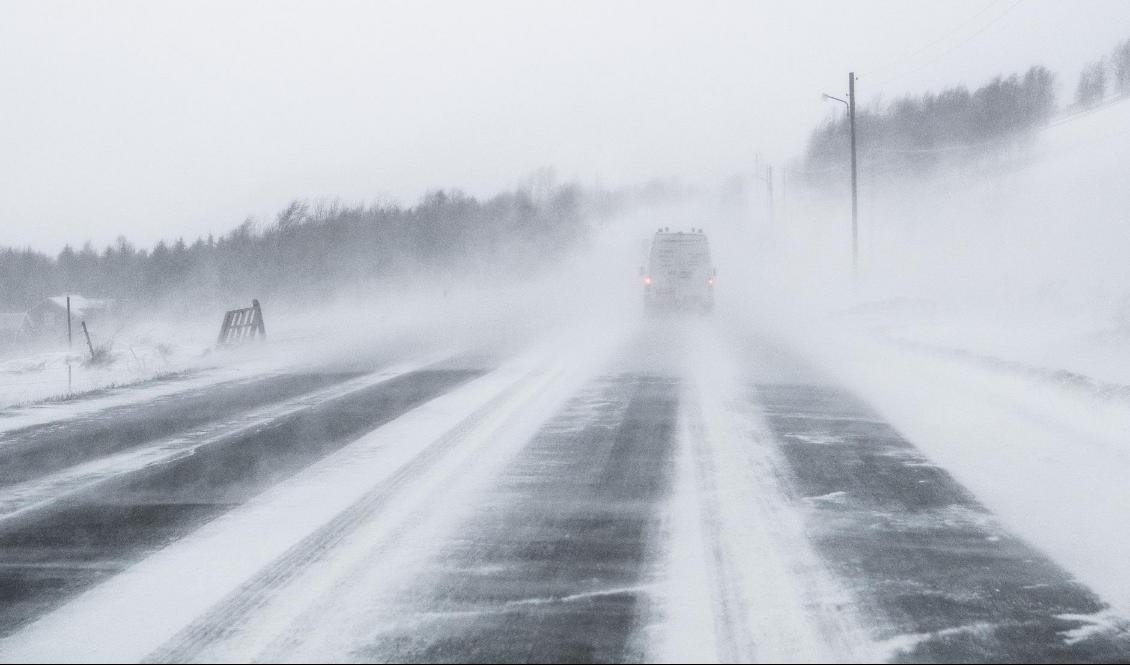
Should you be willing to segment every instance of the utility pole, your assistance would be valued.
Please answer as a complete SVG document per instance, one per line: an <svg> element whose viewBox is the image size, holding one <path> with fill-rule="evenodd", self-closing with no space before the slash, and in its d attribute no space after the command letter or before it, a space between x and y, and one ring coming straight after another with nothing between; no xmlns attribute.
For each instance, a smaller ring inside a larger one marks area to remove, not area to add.
<svg viewBox="0 0 1130 665"><path fill-rule="evenodd" d="M68 373L68 396L72 391L72 377L71 358L70 353L73 349L72 332L71 305L71 297L67 294L66 299L67 313L66 311L67 321L68 343L68 352L66 361Z"/></svg>
<svg viewBox="0 0 1130 665"><path fill-rule="evenodd" d="M857 170L856 124L855 81L855 72L849 72L849 109L851 153L852 218L852 246L853 274L858 276L858 203Z"/></svg>
<svg viewBox="0 0 1130 665"><path fill-rule="evenodd" d="M856 77L854 72L849 72L849 88L848 99L846 100L824 93L822 97L843 103L847 107L850 131L851 186L852 206L852 257L853 275L858 275L858 185L857 156L855 86Z"/></svg>

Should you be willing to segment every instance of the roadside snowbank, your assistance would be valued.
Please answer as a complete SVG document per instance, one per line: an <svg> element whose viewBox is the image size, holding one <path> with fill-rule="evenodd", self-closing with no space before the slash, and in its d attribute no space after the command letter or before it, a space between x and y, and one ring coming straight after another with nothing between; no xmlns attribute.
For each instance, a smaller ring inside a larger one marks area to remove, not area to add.
<svg viewBox="0 0 1130 665"><path fill-rule="evenodd" d="M1130 554L1130 542L1122 527L1130 518L1130 438L1130 400L1109 397L1034 375L893 343L875 335L810 324L808 333L790 333L790 342L834 380L860 396L934 462L945 469L1001 519L1007 528L1043 551L1107 601L1123 616L1130 616L1130 572L1124 564Z"/></svg>

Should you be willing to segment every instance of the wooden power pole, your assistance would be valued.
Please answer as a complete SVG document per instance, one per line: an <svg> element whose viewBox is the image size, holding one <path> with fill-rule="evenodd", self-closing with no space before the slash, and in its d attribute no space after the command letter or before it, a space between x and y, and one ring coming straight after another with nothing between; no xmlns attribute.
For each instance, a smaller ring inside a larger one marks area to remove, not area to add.
<svg viewBox="0 0 1130 665"><path fill-rule="evenodd" d="M858 188L856 125L855 83L856 79L853 71L849 75L849 110L851 153L851 179L852 201L852 248L853 274L858 274Z"/></svg>

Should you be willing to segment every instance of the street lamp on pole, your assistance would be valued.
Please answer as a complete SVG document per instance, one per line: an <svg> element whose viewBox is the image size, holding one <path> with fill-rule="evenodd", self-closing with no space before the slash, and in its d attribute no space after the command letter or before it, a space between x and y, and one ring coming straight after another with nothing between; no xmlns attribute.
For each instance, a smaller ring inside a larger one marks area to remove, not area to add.
<svg viewBox="0 0 1130 665"><path fill-rule="evenodd" d="M851 181L852 203L852 250L853 274L857 273L858 269L858 208L857 163L855 108L855 75L853 71L849 75L849 92L847 100L823 93L823 98L841 102L847 107L850 129Z"/></svg>

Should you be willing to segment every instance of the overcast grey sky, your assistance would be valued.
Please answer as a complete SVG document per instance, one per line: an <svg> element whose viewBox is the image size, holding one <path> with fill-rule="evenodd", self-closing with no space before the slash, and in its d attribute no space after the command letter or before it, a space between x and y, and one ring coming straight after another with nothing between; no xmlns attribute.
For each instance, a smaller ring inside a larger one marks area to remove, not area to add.
<svg viewBox="0 0 1130 665"><path fill-rule="evenodd" d="M410 204L429 188L457 187L477 195L512 186L538 167L553 166L562 177L613 185L669 175L707 183L750 168L756 153L778 162L798 154L811 127L840 108L820 99L819 92L843 93L848 69L858 71L863 102L960 83L975 85L992 76L1043 64L1060 74L1061 98L1070 97L1080 67L1130 36L1130 0L984 0L829 2L201 2L39 2L0 3L0 88L4 97L0 136L0 243L56 251L66 242L106 244L122 233L145 247L162 238L225 232L250 214L266 218L294 197L339 196L350 202L390 199Z"/></svg>

